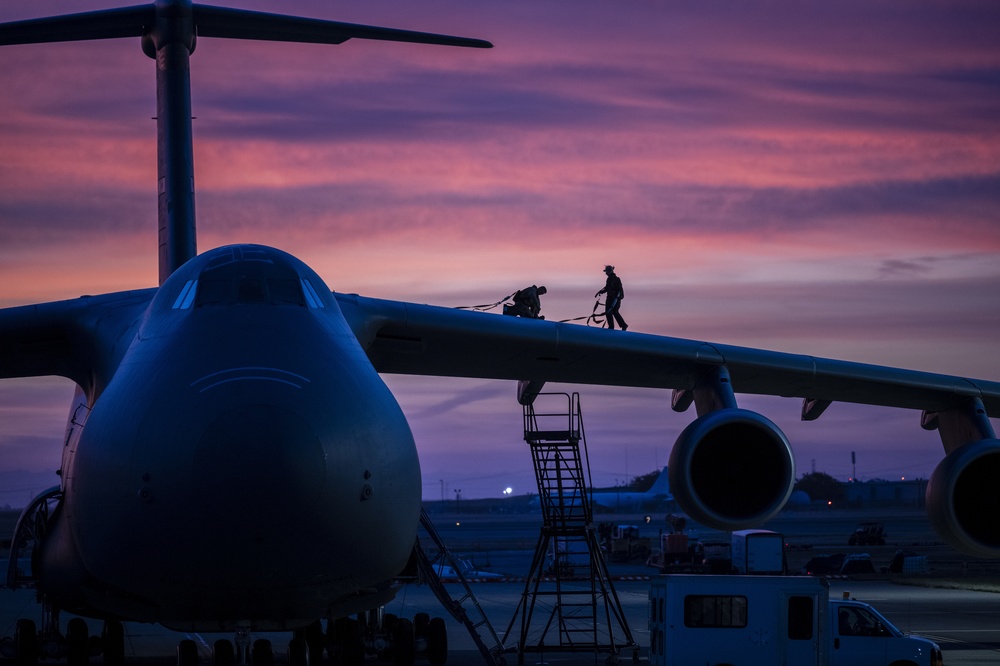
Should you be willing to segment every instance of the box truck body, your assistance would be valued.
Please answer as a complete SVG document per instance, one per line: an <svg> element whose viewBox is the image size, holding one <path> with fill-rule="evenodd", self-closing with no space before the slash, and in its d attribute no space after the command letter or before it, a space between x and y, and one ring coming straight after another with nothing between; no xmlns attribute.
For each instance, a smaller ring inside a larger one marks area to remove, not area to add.
<svg viewBox="0 0 1000 666"><path fill-rule="evenodd" d="M926 639L904 635L869 605L855 600L829 598L829 584L823 579L809 577L672 574L654 578L650 590L649 615L650 644L649 663L665 666L714 666L729 665L750 666L886 666L893 664L924 666L942 666L941 652L937 645Z"/></svg>
<svg viewBox="0 0 1000 666"><path fill-rule="evenodd" d="M748 530L733 531L731 538L731 553L734 572L738 574L781 574L785 572L784 546L784 539L782 534L767 530L754 529Z"/></svg>

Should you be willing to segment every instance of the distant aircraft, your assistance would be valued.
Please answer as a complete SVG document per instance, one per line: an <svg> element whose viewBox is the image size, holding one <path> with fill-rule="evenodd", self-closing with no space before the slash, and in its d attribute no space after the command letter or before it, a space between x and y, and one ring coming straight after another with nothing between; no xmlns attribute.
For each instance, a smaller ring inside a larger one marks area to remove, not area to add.
<svg viewBox="0 0 1000 666"><path fill-rule="evenodd" d="M644 492L628 491L594 491L590 493L592 504L595 508L618 512L631 512L654 511L666 503L673 502L674 498L670 491L668 467L664 467L651 487ZM536 495L529 503L530 509L539 509L541 505L539 499Z"/></svg>
<svg viewBox="0 0 1000 666"><path fill-rule="evenodd" d="M670 492L670 487L668 467L664 467L654 483L649 489L643 492L625 491L596 491L591 493L591 498L594 506L613 511L624 512L653 511L666 503L673 501L673 496Z"/></svg>
<svg viewBox="0 0 1000 666"><path fill-rule="evenodd" d="M183 631L255 631L296 629L378 608L390 599L415 543L421 500L419 461L409 424L379 373L489 378L518 381L518 400L527 405L547 381L673 389L671 408L683 412L693 403L698 415L679 437L669 457L669 482L678 504L693 519L715 529L732 530L758 525L779 512L792 491L795 472L791 446L783 433L765 416L737 407L736 392L803 398L802 419L815 420L834 400L922 410L921 426L939 430L946 454L928 484L927 510L940 535L969 554L1000 558L1000 448L988 416L1000 416L1000 383L665 337L332 293L317 273L296 258L271 247L239 244L196 253L189 64L196 38L237 38L338 44L355 37L487 48L483 41L198 5L186 0L160 0L151 5L0 24L0 45L134 36L156 63L160 249L160 286L0 310L0 378L59 375L75 382L58 485L26 508L15 531L8 585L36 587L48 631L58 631L58 611L104 620L104 663L121 664L125 648L120 621L156 622ZM89 649L87 630L71 620L65 635L70 662L84 663ZM34 623L17 622L18 662L27 665L38 657ZM197 651L190 641L179 648L179 666L196 663ZM219 645L216 664L232 663L232 646ZM338 633L355 661L356 632ZM18 555L30 550L31 572L18 569ZM289 652L294 666L307 663L298 649Z"/></svg>

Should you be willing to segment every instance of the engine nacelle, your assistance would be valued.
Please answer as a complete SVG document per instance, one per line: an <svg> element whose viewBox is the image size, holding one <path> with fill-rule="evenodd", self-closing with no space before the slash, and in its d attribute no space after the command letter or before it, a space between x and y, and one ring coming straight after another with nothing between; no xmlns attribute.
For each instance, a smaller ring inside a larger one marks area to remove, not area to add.
<svg viewBox="0 0 1000 666"><path fill-rule="evenodd" d="M757 413L737 408L725 408L700 416L681 432L671 452L668 471L671 489L680 506L689 517L707 527L726 531L751 528L759 525L776 515L783 507L793 490L795 469L792 451L787 439L774 423Z"/></svg>
<svg viewBox="0 0 1000 666"><path fill-rule="evenodd" d="M962 446L945 457L932 474L926 493L926 503L930 521L937 533L957 549L974 556L992 558L1000 557L1000 439L983 439Z"/></svg>

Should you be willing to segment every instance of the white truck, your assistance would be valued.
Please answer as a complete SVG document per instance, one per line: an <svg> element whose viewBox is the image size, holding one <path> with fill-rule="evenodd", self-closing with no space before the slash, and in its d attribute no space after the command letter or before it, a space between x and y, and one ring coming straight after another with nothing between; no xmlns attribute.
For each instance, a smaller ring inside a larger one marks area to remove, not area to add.
<svg viewBox="0 0 1000 666"><path fill-rule="evenodd" d="M781 574L785 572L784 539L782 534L767 530L755 529L732 531L731 540L731 552L733 569L736 574Z"/></svg>
<svg viewBox="0 0 1000 666"><path fill-rule="evenodd" d="M857 600L830 598L828 582L824 579L803 576L729 575L698 575L673 574L655 577L651 585L649 599L650 664L665 666L807 666L944 666L939 646L927 639L903 634L869 605Z"/></svg>

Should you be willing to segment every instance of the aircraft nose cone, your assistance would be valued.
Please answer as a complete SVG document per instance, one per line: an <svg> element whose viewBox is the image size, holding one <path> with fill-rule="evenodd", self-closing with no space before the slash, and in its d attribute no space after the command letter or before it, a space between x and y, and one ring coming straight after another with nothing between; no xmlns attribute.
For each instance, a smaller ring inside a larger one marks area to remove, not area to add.
<svg viewBox="0 0 1000 666"><path fill-rule="evenodd" d="M285 519L299 507L308 506L319 498L324 486L326 467L324 451L313 429L298 415L271 405L260 404L243 406L227 412L206 428L193 459L197 490L205 509L228 521L237 521L241 517L262 522Z"/></svg>

